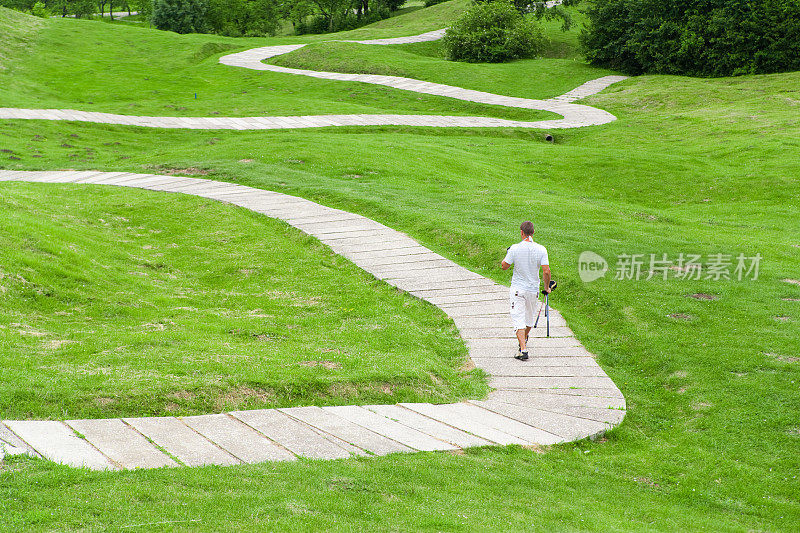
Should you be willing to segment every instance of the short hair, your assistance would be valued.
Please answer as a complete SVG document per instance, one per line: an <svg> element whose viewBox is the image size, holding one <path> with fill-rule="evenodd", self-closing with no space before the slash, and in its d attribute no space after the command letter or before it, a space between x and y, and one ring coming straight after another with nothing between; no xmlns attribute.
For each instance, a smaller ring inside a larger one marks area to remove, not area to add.
<svg viewBox="0 0 800 533"><path fill-rule="evenodd" d="M523 233L528 236L530 236L534 234L534 227L533 223L529 221L526 221L521 224L520 228Z"/></svg>

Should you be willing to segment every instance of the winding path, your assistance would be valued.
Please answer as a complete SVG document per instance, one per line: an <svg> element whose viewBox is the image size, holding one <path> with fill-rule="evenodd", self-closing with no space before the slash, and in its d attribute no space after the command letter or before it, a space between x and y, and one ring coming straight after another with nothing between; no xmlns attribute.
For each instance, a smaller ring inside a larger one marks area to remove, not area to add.
<svg viewBox="0 0 800 533"><path fill-rule="evenodd" d="M305 458L332 459L403 452L450 450L487 445L549 445L598 435L619 424L625 416L625 400L620 391L576 338L558 313L552 310L550 339L541 328L531 331L531 359L524 363L513 359L516 347L507 313L508 289L470 271L429 250L406 235L367 218L285 194L204 179L115 172L71 171L0 171L0 181L112 185L194 195L237 205L284 221L317 239L376 277L440 308L454 321L468 347L472 362L489 374L493 391L486 400L434 405L425 403L409 404L266 409L184 417L154 417L95 420L40 421L0 421L0 454L27 453L68 465L101 470L213 464L224 465Z"/></svg>
<svg viewBox="0 0 800 533"><path fill-rule="evenodd" d="M116 172L68 171L0 171L0 181L113 185L195 195L230 203L282 220L318 239L371 274L442 309L453 319L468 347L471 361L489 375L493 391L486 400L437 405L413 404L291 408L244 411L185 417L158 417L54 421L0 421L0 455L25 453L68 465L101 470L173 466L224 465L305 458L331 459L402 452L450 450L489 445L547 445L596 436L619 424L625 416L625 400L618 388L577 340L557 311L551 311L551 338L545 338L543 329L534 329L529 343L533 357L525 363L513 359L516 347L507 315L508 289L466 269L425 248L406 235L364 217L279 193L202 179ZM225 56L219 62L232 66L334 80L368 83L473 102L555 112L563 119L526 122L484 117L421 115L331 115L280 117L143 117L71 110L0 108L0 119L64 120L164 128L217 129L267 129L391 125L456 127L570 128L602 124L615 120L613 114L572 102L599 91L625 77L609 76L590 81L563 95L547 100L516 98L400 77L333 73L288 68L265 64L262 60L295 50L305 45L262 47ZM441 39L444 29L416 36L355 42L379 46Z"/></svg>
<svg viewBox="0 0 800 533"><path fill-rule="evenodd" d="M306 46L306 44L261 47L223 56L219 60L222 64L256 70L306 76L323 79L374 84L425 94L447 97L478 103L553 112L562 115L561 119L535 121L516 121L496 118L475 116L408 115L388 114L322 115L253 117L177 117L125 115L65 109L44 109L0 108L0 119L59 120L161 128L232 130L290 129L344 126L382 126L386 125L444 127L494 128L499 127L545 129L572 128L605 124L616 119L613 115L597 108L572 103L577 100L596 93L627 77L621 76L606 76L587 82L563 95L544 100L511 97L397 76L334 73L290 68L267 64L263 60L290 52ZM362 44L385 45L430 41L442 38L444 29L408 37L355 41L348 41Z"/></svg>

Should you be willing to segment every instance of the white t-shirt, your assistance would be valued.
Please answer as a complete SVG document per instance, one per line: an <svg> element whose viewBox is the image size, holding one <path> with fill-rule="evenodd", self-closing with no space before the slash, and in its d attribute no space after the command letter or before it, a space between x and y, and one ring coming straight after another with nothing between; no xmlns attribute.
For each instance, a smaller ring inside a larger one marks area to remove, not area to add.
<svg viewBox="0 0 800 533"><path fill-rule="evenodd" d="M539 272L541 265L550 265L546 248L530 239L527 239L519 243L512 245L508 250L504 260L508 264L514 265L511 287L521 290L534 292L538 292L540 283Z"/></svg>

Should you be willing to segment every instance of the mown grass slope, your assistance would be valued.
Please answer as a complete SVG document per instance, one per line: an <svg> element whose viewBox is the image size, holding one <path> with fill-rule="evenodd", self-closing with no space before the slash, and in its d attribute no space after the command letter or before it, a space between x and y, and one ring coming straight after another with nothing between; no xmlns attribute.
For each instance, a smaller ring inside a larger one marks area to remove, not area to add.
<svg viewBox="0 0 800 533"><path fill-rule="evenodd" d="M584 442L539 450L512 448L476 450L463 455L421 454L367 460L115 474L85 473L30 460L7 461L0 479L0 507L16 528L58 529L149 524L153 528L276 530L338 529L481 530L794 530L800 519L800 486L797 479L800 450L800 310L800 182L798 101L799 73L711 80L644 75L621 83L586 101L614 113L619 120L606 126L555 132L555 144L542 143L540 132L499 130L486 131L403 128L344 128L309 131L237 132L158 131L120 127L13 121L0 121L0 138L15 159L2 160L5 168L129 170L202 166L212 177L295 194L366 215L410 234L457 262L506 283L509 275L496 268L506 247L516 239L519 220L530 218L537 224L537 239L548 247L559 289L551 300L625 394L629 410L623 425L598 442ZM666 254L673 259L683 254L762 256L758 279L614 279L618 254ZM612 271L602 279L585 285L578 277L577 258L586 249L607 258ZM291 79L299 98L312 92L302 80ZM82 496L101 490L111 495L104 502ZM511 63L507 69L526 71L525 63Z"/></svg>
<svg viewBox="0 0 800 533"><path fill-rule="evenodd" d="M286 224L217 202L180 195L141 192L114 188L1 183L0 192L0 314L5 320L0 332L0 361L5 378L0 385L0 411L4 418L99 418L119 416L198 414L246 408L365 401L387 402L449 399L486 394L480 373L460 374L467 353L452 323L431 306L397 293Z"/></svg>
<svg viewBox="0 0 800 533"><path fill-rule="evenodd" d="M553 117L550 113L477 104L440 97L423 95L360 83L356 84L248 70L219 64L218 57L240 50L272 44L320 41L320 36L272 39L237 39L211 35L183 35L105 22L69 19L31 20L4 9L4 26L13 27L14 42L21 41L10 48L16 59L0 72L0 84L4 86L3 107L72 109L152 116L243 116L333 114L431 114L484 115L525 120Z"/></svg>

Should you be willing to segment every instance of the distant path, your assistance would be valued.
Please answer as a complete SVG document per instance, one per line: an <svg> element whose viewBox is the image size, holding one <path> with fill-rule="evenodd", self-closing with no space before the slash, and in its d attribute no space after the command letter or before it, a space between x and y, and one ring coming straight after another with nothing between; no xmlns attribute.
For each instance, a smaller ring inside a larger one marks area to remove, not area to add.
<svg viewBox="0 0 800 533"><path fill-rule="evenodd" d="M623 422L626 404L621 392L574 335L558 312L551 311L551 337L546 339L543 324L530 333L531 360L524 362L514 359L516 345L508 314L508 288L470 271L424 247L406 235L367 218L288 195L234 184L196 178L95 171L0 171L0 181L12 181L112 185L194 195L237 205L284 221L319 240L372 275L438 307L452 318L469 350L472 363L490 376L489 384L494 390L486 400L436 405L425 403L382 405L265 409L195 416L53 421L0 421L0 453L29 453L68 465L98 469L152 468L166 466L228 465L304 458L331 459L405 452L451 450L490 445L547 445L597 436Z"/></svg>
<svg viewBox="0 0 800 533"><path fill-rule="evenodd" d="M560 119L533 121L519 121L477 116L462 116L374 114L285 116L259 117L167 117L136 116L62 109L42 109L0 108L0 119L61 120L161 128L237 130L292 129L343 126L377 126L388 125L442 127L563 129L605 124L616 119L612 114L594 107L571 103L577 100L599 92L610 85L627 78L623 76L606 76L587 82L565 94L550 99L540 100L506 96L396 76L349 74L296 69L266 64L263 60L290 52L306 46L306 44L261 47L223 56L219 60L222 64L250 69L306 76L324 79L375 84L425 94L448 97L478 103L553 112L564 117ZM363 44L386 45L430 41L441 38L446 30L438 30L414 36L386 39L344 41Z"/></svg>

